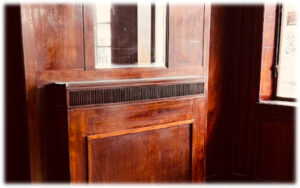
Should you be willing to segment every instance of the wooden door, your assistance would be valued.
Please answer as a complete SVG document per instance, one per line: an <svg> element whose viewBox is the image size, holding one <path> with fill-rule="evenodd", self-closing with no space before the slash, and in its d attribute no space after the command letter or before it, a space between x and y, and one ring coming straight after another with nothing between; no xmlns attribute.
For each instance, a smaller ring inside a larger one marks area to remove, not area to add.
<svg viewBox="0 0 300 188"><path fill-rule="evenodd" d="M148 67L99 69L95 69L95 42L93 9L86 5L33 5L27 4L21 6L23 46L26 82L27 106L30 143L30 156L32 180L37 181L49 180L49 168L56 176L55 169L59 172L60 166L55 166L55 159L47 163L53 156L45 154L47 149L44 144L44 125L49 123L45 120L46 114L44 89L46 85L56 82L70 82L118 80L122 83L126 79L157 79L156 83L164 83L166 79L180 77L186 80L196 77L204 86L203 93L193 96L174 96L166 99L144 100L110 105L100 104L75 108L71 107L59 106L68 127L64 127L64 131L59 131L60 124L53 132L53 139L68 129L68 142L63 145L68 147L68 164L62 168L70 174L60 176L72 182L101 181L142 181L146 182L189 181L204 181L205 167L206 104L210 23L210 5L198 4L194 6L190 5L170 5L168 11L168 36L166 48L166 67ZM102 138L104 134L114 134L117 132L121 134ZM114 168L108 169L102 169L103 163ZM102 151L107 146L116 149ZM125 177L119 174L124 171L128 173ZM132 161L138 161L135 168ZM110 152L120 152L119 156ZM183 83L177 79L176 84ZM145 173L139 173L142 169ZM186 10L190 10L187 15Z"/></svg>

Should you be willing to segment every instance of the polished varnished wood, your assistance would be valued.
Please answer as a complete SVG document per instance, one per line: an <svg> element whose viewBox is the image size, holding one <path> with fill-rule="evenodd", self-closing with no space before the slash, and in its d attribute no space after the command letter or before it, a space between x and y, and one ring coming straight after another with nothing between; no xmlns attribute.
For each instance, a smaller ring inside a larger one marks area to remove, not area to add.
<svg viewBox="0 0 300 188"><path fill-rule="evenodd" d="M68 122L68 124L72 124L72 128L68 128L69 135L68 140L70 151L69 150L71 160L68 166L61 167L61 174L55 177L55 168L51 165L55 164L55 160L46 155L47 148L44 146L43 139L51 137L50 135L55 135L54 127L58 128L61 124L56 124L53 128L52 132L47 133L46 119L48 118L45 111L47 105L44 86L59 81L63 82L70 81L89 81L140 78L149 78L183 76L200 76L207 83L207 75L210 16L210 5L197 5L200 11L199 16L203 21L199 23L197 22L204 31L199 33L199 40L202 44L195 47L189 57L185 55L183 59L193 56L198 56L199 52L203 54L199 62L197 58L197 63L187 60L182 62L189 62L190 66L172 66L176 62L172 60L167 61L169 68L159 68L95 69L93 19L92 5L33 5L27 4L21 6L22 29L26 83L30 145L31 172L33 181L53 180L55 179L60 181L69 178L74 182L81 182L89 180L83 172L87 172L86 166L80 161L85 161L87 153L85 139L78 135L84 135L88 132L84 128L87 123L85 118L90 114L84 107L77 111L70 110L59 116L62 122ZM170 112L165 114L172 121L178 121L187 120L184 118L179 118L185 110L183 106L187 104L193 104L192 99L188 100L187 103L177 103L182 105L182 109L176 107L175 103L170 102L166 99L162 99L161 102L156 101L157 104L147 109L151 111L144 111L141 117L146 117L149 112L152 117L157 115L161 120L150 120L138 125L134 123L143 119L132 120L132 125L140 126L169 123L162 121L164 112L170 110L161 104L168 105L174 108L174 114L179 114L173 117ZM204 168L205 162L204 154L201 154L201 160L195 156L196 165L201 171L195 170L192 173L192 180L204 181L203 173L205 174ZM199 126L204 127L205 121L205 97L201 101L201 118L204 120L195 121L195 127ZM115 106L110 113L104 112L111 117L116 116L111 113L120 113L117 109L124 111L125 107L123 108ZM186 32L192 30L196 25L190 24L189 20L184 25ZM176 52L168 50L168 58L175 56L182 59L177 53L181 54L180 50ZM201 153L205 151L203 147L205 143L204 139L200 146L195 147L196 151ZM169 33L184 26L179 25L175 26L170 25ZM179 12L183 11L186 7L177 7L175 12L178 12L175 17L180 17ZM161 113L155 113L155 106L164 109ZM100 124L95 123L94 127L92 131L99 130ZM65 151L61 149L57 151L62 155L66 157ZM67 168L71 170L69 175L63 175ZM59 164L64 164L65 159L57 159ZM207 92L207 84L204 85L204 97ZM185 117L192 116L189 109ZM202 131L202 134L196 133L195 137L205 135ZM174 38L169 40L169 44L178 39ZM65 142L66 137L61 137L60 141ZM144 107L135 108L141 111ZM50 148L52 147L54 152L55 147L50 144ZM172 6L170 6L168 11L172 11ZM32 50L33 44L36 50ZM116 128L122 128L122 126L116 126ZM179 101L184 99L186 97L182 97ZM117 125L118 123L108 122ZM195 10L194 14L199 14ZM181 49L180 44L177 49Z"/></svg>
<svg viewBox="0 0 300 188"><path fill-rule="evenodd" d="M171 5L169 15L170 13L169 28L170 28L169 33L169 39L170 45L169 49L170 53L175 54L171 56L170 55L169 59L172 63L169 67L176 67L197 66L201 67L203 62L202 59L203 55L203 51L199 51L196 49L201 49L204 41L203 34L203 30L204 24L196 24L199 23L204 23L204 5L197 4L195 5ZM186 24L190 24L194 26L192 30L189 29Z"/></svg>
<svg viewBox="0 0 300 188"><path fill-rule="evenodd" d="M41 155L41 125L43 121L43 115L41 115L42 103L40 100L42 100L41 92L37 88L37 84L39 79L37 76L38 72L42 72L46 70L83 70L84 61L83 54L82 12L81 6L77 5L31 5L27 4L21 6L22 32L24 59L26 85L27 109L30 149L31 176L32 180L39 181L43 181L43 169Z"/></svg>
<svg viewBox="0 0 300 188"><path fill-rule="evenodd" d="M68 158L68 162L60 163L59 169L63 172L58 178L65 177L64 181L81 182L89 181L94 182L187 182L193 181L198 182L204 181L205 173L205 148L206 124L205 104L206 99L204 94L182 96L167 98L125 102L73 107L69 106L55 105L60 101L60 97L67 97L69 90L73 91L77 89L84 90L97 87L109 87L104 84L97 86L97 83L78 83L74 82L63 85L51 85L47 86L48 99L50 108L49 114L58 113L63 117L68 117L63 119L53 118L50 124L55 124L63 129L68 128L68 134L63 130L60 134L61 141L66 138L69 140L62 143L68 143L68 149L58 151L61 155L61 160ZM50 141L57 138L49 136L48 141L53 144L53 148L60 143ZM177 79L177 83L184 82L194 82L192 81ZM175 82L171 80L165 80L165 82ZM127 84L131 84L136 85L135 81ZM54 178L49 180L63 180ZM149 84L146 81L141 84ZM161 84L160 82L154 83L150 84ZM71 169L67 172L65 169L67 168ZM61 149L66 146L60 146Z"/></svg>
<svg viewBox="0 0 300 188"><path fill-rule="evenodd" d="M83 43L83 32L82 9L80 5L22 5L23 33L25 37L24 40L30 39L31 49L24 48L31 54L30 59L38 71L49 70L83 70L84 66ZM26 41L23 45L27 45ZM32 50L33 45L35 48Z"/></svg>
<svg viewBox="0 0 300 188"><path fill-rule="evenodd" d="M260 77L261 75L260 84L260 99L263 100L269 100L273 98L274 78L275 55L276 43L276 30L277 22L276 24L277 18L277 14L276 12L277 8L276 4L269 4L265 6L264 16L263 35L263 44L261 64L261 72Z"/></svg>
<svg viewBox="0 0 300 188"><path fill-rule="evenodd" d="M85 61L85 70L91 70L95 69L95 35L94 30L95 32L94 25L94 15L95 11L93 6L89 4L85 4L83 8L84 12L83 13L84 26L83 24L84 30L84 43L85 49L84 47Z"/></svg>
<svg viewBox="0 0 300 188"><path fill-rule="evenodd" d="M89 182L189 182L191 179L191 163L192 133L190 125L180 124L185 122L179 122L177 126L170 124L159 127L157 126L149 130L140 130L137 132L124 133L112 136L101 137L99 136L88 136L88 148Z"/></svg>
<svg viewBox="0 0 300 188"><path fill-rule="evenodd" d="M69 128L70 137L69 141L70 147L70 153L72 160L70 161L71 175L71 180L75 182L77 181L82 182L87 178L86 170L86 164L84 163L86 155L85 140L83 135L91 135L91 139L93 138L108 137L126 133L131 133L138 132L143 134L154 129L159 130L165 127L175 127L192 121L189 120L196 118L194 113L190 114L192 112L192 108L199 108L198 106L193 107L193 99L180 99L176 100L167 100L164 102L151 102L119 105L110 106L92 110L87 109L73 110L69 112L69 115L71 120ZM202 142L193 141L193 145L194 150L200 152L192 158L195 164L199 163L199 157L204 156L203 149L200 144L204 144L204 137L201 136ZM196 128L201 126L204 131L204 120L197 119L198 124L193 124L196 130L192 138L196 139L196 136L201 137L200 133ZM204 177L198 177L196 175L194 180L203 180ZM155 145L159 145L164 143L157 142L156 140ZM205 169L201 166L200 170L197 174ZM180 109L183 104L187 109ZM131 140L130 143L134 144L135 140ZM188 153L191 158L193 153ZM130 153L130 155L136 155L136 153ZM149 154L149 160L153 157ZM137 180L131 179L130 181L139 181ZM165 180L166 181L170 181L173 179ZM191 168L195 168L194 164ZM113 177L109 178L113 181ZM126 163L126 160L122 162ZM198 171L194 169L193 171Z"/></svg>

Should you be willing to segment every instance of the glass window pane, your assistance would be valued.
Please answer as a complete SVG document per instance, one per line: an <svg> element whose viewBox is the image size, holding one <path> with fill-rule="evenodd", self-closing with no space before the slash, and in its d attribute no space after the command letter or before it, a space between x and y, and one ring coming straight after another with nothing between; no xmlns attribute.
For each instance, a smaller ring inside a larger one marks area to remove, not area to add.
<svg viewBox="0 0 300 188"><path fill-rule="evenodd" d="M166 20L167 6L163 3L157 3L153 4L147 3L139 3L135 4L99 4L95 6L95 12L94 16L95 20L95 51L96 59L95 68L108 68L131 67L165 67L166 47Z"/></svg>
<svg viewBox="0 0 300 188"><path fill-rule="evenodd" d="M296 75L297 71L296 60L296 29L297 31L296 24L296 6L292 4L284 4L282 8L281 32L280 40L279 55L279 63L277 89L277 96L279 97L292 98L296 98Z"/></svg>

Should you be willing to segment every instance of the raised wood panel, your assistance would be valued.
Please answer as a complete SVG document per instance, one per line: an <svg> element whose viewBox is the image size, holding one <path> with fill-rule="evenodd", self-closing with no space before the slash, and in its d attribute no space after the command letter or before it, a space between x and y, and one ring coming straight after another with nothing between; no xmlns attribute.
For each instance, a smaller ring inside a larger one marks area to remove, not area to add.
<svg viewBox="0 0 300 188"><path fill-rule="evenodd" d="M145 131L137 133L101 138L88 137L88 155L89 177L89 182L187 182L191 181L191 170L192 138L191 125L178 125L180 126Z"/></svg>
<svg viewBox="0 0 300 188"><path fill-rule="evenodd" d="M121 134L125 134L141 132L145 132L154 129L159 129L167 127L175 127L179 125L192 124L192 152L191 157L192 163L191 172L190 172L192 181L199 182L203 182L205 175L205 147L206 127L205 98L198 98L191 99L174 99L167 101L152 101L141 103L142 102L121 105L119 104L108 106L104 106L101 108L80 108L69 111L69 141L70 163L70 177L72 182L84 182L89 178L86 160L87 162L86 136L99 139L103 137L107 138L116 136ZM98 121L94 121L95 117Z"/></svg>
<svg viewBox="0 0 300 188"><path fill-rule="evenodd" d="M203 44L204 40L203 31L204 24L198 24L200 23L204 23L204 5L198 5L200 4L192 5L177 5L170 5L170 9L169 32L169 65L172 69L172 67L203 66ZM192 28L188 27L192 24Z"/></svg>
<svg viewBox="0 0 300 188"><path fill-rule="evenodd" d="M269 102L270 103L260 103L256 104L256 113L253 120L252 120L254 124L251 127L251 131L249 147L249 175L258 180L267 181L283 181L290 182L294 181L295 149L295 107Z"/></svg>
<svg viewBox="0 0 300 188"><path fill-rule="evenodd" d="M192 109L193 99L181 100L175 99L171 101L159 102L150 102L127 104L123 105L109 106L104 108L100 108L89 111L85 111L86 121L86 134L90 134L101 133L126 129L142 127L159 124L179 121L188 120L193 118ZM141 109L141 105L143 106Z"/></svg>
<svg viewBox="0 0 300 188"><path fill-rule="evenodd" d="M293 178L293 174L294 164L293 160L294 154L294 130L292 121L280 120L271 118L269 119L261 119L259 122L259 136L257 156L257 177L260 179L276 181L291 181Z"/></svg>
<svg viewBox="0 0 300 188"><path fill-rule="evenodd" d="M22 5L23 37L24 49L24 55L26 59L25 64L27 66L36 66L36 71L51 70L71 70L78 69L82 70L84 68L83 47L83 32L82 9L81 5L51 5L41 4L25 5Z"/></svg>

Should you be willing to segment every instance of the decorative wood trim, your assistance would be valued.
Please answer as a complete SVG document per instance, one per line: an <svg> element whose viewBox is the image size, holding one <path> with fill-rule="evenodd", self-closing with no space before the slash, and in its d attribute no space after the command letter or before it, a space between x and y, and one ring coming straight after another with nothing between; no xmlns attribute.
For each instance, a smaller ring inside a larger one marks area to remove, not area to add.
<svg viewBox="0 0 300 188"><path fill-rule="evenodd" d="M200 94L204 93L204 82L199 82L197 83L174 84L168 85L156 85L138 86L120 87L105 89L82 90L80 91L69 91L69 107L83 106L97 104L115 103L122 102L135 101L152 99L156 99L174 97L191 95Z"/></svg>
<svg viewBox="0 0 300 188"><path fill-rule="evenodd" d="M93 140L98 139L109 137L118 136L129 134L133 134L142 132L156 130L160 129L173 127L181 125L183 125L194 124L192 123L196 120L192 119L191 120L179 121L165 124L152 126L139 128L126 130L121 131L104 133L100 134L92 135L87 137L88 141L89 142Z"/></svg>
<svg viewBox="0 0 300 188"><path fill-rule="evenodd" d="M91 5L86 4L84 5L83 6L83 18L84 42L85 66L85 70L91 70L95 69L95 52L94 27L94 7Z"/></svg>

